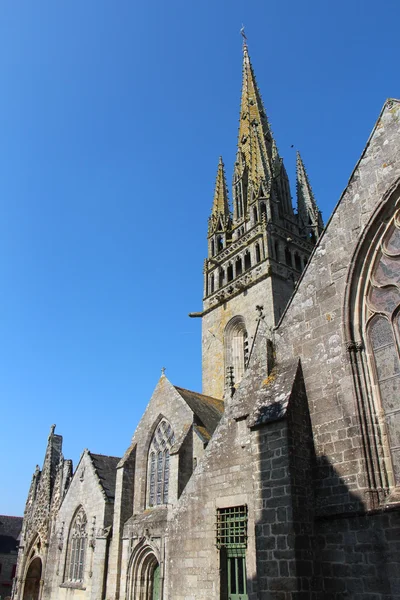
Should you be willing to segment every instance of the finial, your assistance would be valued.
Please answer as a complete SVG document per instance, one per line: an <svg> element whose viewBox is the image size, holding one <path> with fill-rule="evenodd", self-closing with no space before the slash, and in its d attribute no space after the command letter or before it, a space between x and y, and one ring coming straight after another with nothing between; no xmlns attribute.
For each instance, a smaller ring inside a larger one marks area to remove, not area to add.
<svg viewBox="0 0 400 600"><path fill-rule="evenodd" d="M167 368L163 367L161 369L161 376L165 376L165 373L166 369Z"/></svg>
<svg viewBox="0 0 400 600"><path fill-rule="evenodd" d="M247 37L245 33L245 28L243 24L240 30L240 34L242 35L243 39L243 47L246 48L247 48Z"/></svg>
<svg viewBox="0 0 400 600"><path fill-rule="evenodd" d="M53 425L51 425L49 436L49 440L54 434L54 433L56 426L54 423Z"/></svg>

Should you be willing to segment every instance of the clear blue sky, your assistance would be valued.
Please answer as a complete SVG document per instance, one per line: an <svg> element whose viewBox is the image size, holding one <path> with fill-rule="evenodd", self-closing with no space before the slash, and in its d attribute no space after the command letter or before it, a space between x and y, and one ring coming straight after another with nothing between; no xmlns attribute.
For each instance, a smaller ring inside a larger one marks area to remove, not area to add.
<svg viewBox="0 0 400 600"><path fill-rule="evenodd" d="M42 462L50 425L55 422L64 439L64 454L76 463L85 446L94 452L122 456L164 366L172 383L200 391L201 387L200 321L188 319L187 312L201 310L203 260L206 254L206 232L219 154L223 155L230 182L236 146L241 79L241 23L246 25L250 54L277 143L293 182L296 147L301 151L325 219L329 217L366 142L386 97L399 97L400 7L398 0L377 1L211 0L104 1L2 0L0 7L0 205L0 420L0 513L21 515L35 464Z"/></svg>

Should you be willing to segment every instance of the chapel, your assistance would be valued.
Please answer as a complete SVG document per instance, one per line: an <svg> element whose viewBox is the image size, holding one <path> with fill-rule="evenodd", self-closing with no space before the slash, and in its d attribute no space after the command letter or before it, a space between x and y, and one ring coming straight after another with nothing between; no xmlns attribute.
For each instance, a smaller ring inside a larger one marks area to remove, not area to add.
<svg viewBox="0 0 400 600"><path fill-rule="evenodd" d="M223 160L219 160L211 213L208 223L202 310L189 315L202 321L202 392L196 392L174 385L163 372L123 457L104 456L85 449L76 468L62 453L62 437L51 427L42 467L34 472L25 508L12 596L14 600L343 600L400 600L400 100L388 99L325 229L301 155L297 155L297 207L293 207L288 175L274 138L244 39L243 72L238 141L230 204Z"/></svg>

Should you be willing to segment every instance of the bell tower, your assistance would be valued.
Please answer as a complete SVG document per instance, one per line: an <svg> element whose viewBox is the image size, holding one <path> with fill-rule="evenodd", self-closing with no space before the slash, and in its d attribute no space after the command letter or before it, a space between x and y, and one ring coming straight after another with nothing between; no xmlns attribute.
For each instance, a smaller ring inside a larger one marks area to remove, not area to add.
<svg viewBox="0 0 400 600"><path fill-rule="evenodd" d="M208 228L208 255L204 267L204 286L203 313L191 314L202 318L203 394L223 399L226 390L239 383L247 366L257 323L257 308L263 307L264 320L271 328L276 325L293 291L295 284L306 264L314 244L322 229L322 223L302 162L298 167L299 214L295 213L293 209L288 177L274 139L250 61L246 39L243 41L243 73L237 153L233 171L233 206L230 210L223 161L219 160L213 203Z"/></svg>

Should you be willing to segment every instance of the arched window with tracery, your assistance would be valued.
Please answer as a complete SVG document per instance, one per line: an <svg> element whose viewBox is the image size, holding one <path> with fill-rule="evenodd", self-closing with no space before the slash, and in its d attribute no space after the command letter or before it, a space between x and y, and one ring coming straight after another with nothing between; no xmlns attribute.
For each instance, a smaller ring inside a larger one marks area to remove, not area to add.
<svg viewBox="0 0 400 600"><path fill-rule="evenodd" d="M67 581L81 583L84 578L84 571L87 542L87 518L84 510L81 506L76 513L74 518L71 524L68 542L67 557L67 561L65 575L65 580Z"/></svg>
<svg viewBox="0 0 400 600"><path fill-rule="evenodd" d="M170 450L176 440L171 426L166 419L162 419L158 425L152 439L149 450L148 469L148 505L151 507L168 503L169 488L170 458Z"/></svg>
<svg viewBox="0 0 400 600"><path fill-rule="evenodd" d="M244 318L239 315L232 318L228 323L225 329L224 335L225 357L225 371L229 368L233 368L233 374L234 384L239 383L243 376L247 365L248 355L248 336Z"/></svg>
<svg viewBox="0 0 400 600"><path fill-rule="evenodd" d="M369 274L364 311L365 332L368 353L372 364L372 375L373 385L379 400L377 412L385 426L389 448L391 455L395 484L400 485L400 332L400 212L398 212L385 234L378 248Z"/></svg>

